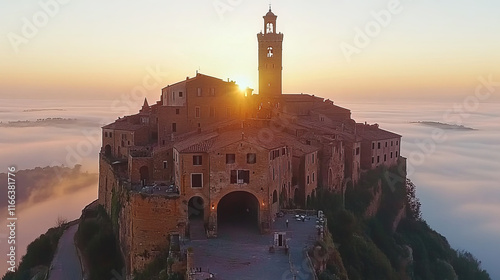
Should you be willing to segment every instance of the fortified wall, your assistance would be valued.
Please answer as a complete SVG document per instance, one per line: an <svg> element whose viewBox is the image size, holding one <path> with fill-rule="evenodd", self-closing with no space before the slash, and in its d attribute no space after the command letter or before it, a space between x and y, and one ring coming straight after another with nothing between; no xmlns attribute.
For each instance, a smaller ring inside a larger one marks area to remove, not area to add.
<svg viewBox="0 0 500 280"><path fill-rule="evenodd" d="M128 182L120 176L123 164L111 162L101 154L100 159L100 176L103 181L102 186L99 190L99 204L104 206L113 223L114 228L118 231L118 235L121 251L125 262L126 270L130 272L141 270L159 254L169 247L169 235L176 234L183 236L186 229L187 201L182 201L178 194L146 194L133 190Z"/></svg>

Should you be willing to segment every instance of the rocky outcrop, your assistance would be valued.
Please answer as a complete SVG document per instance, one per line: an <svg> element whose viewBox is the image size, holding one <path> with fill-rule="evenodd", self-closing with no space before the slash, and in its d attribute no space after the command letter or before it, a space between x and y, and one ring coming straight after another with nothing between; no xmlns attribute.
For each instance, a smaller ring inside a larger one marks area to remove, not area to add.
<svg viewBox="0 0 500 280"><path fill-rule="evenodd" d="M372 200L365 211L364 216L364 218L368 219L375 216L377 214L380 207L381 202L382 198L382 187L381 180L379 180L377 184L372 188L371 193L371 194L373 198Z"/></svg>

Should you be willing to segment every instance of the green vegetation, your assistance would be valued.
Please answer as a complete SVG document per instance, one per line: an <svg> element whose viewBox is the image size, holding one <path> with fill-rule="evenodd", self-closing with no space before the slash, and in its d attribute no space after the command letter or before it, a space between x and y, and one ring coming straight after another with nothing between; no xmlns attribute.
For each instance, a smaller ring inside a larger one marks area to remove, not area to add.
<svg viewBox="0 0 500 280"><path fill-rule="evenodd" d="M134 280L183 280L184 278L183 274L173 273L167 273L167 266L171 266L174 262L174 260L168 257L168 250L165 249L150 263L141 271L139 272L136 271L134 274Z"/></svg>
<svg viewBox="0 0 500 280"><path fill-rule="evenodd" d="M415 194L415 185L403 176L399 176L396 168L382 168L365 173L356 186L348 186L345 195L345 209L343 209L342 195L329 192L321 189L311 197L312 208L323 210L328 220L328 229L331 235L326 234L325 243L319 245L328 257L325 270L318 275L320 280L341 279L359 280L398 279L427 280L455 279L466 280L487 280L491 277L481 268L480 263L471 253L453 250L445 238L433 230L422 220L419 201ZM374 215L367 215L367 211L371 206L376 196L380 198L380 206ZM313 261L320 262L322 254L310 254ZM404 214L399 224L395 222L398 214Z"/></svg>
<svg viewBox="0 0 500 280"><path fill-rule="evenodd" d="M29 280L34 278L32 277L37 277L42 280L47 271L50 266L55 253L57 249L58 242L64 231L68 226L66 223L57 227L49 229L46 233L41 235L35 240L28 245L26 254L22 258L18 268L16 272L12 272L6 273L1 280Z"/></svg>
<svg viewBox="0 0 500 280"><path fill-rule="evenodd" d="M119 198L119 196L113 188L112 190L111 210L111 220L113 228L116 231L114 232L118 232L119 224L119 217L121 210L122 207Z"/></svg>
<svg viewBox="0 0 500 280"><path fill-rule="evenodd" d="M86 263L90 280L97 279L113 279L113 272L122 271L123 264L117 240L114 233L110 219L102 206L100 206L95 210L87 210L82 216L76 236L77 244L83 256L84 262Z"/></svg>

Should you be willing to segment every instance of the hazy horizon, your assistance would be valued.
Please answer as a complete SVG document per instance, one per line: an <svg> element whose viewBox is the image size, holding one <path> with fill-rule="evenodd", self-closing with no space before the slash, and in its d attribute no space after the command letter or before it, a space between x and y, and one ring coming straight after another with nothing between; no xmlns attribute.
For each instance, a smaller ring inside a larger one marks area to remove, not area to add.
<svg viewBox="0 0 500 280"><path fill-rule="evenodd" d="M195 75L196 71L223 79L231 79L243 86L250 86L258 92L257 55L257 33L263 29L263 16L268 10L269 1L227 1L223 0L180 2L143 1L139 2L48 0L4 3L0 15L0 75L3 80L0 89L0 98L46 98L113 99L124 93L130 93L144 85L144 78L150 77L143 93L153 99L162 87ZM478 78L492 76L494 81L500 80L500 36L500 19L496 13L500 8L500 3L486 0L480 5L466 1L409 1L399 0L363 2L358 1L321 1L314 3L295 1L273 1L272 9L278 16L277 31L284 33L283 51L283 91L291 93L310 93L333 99L353 98L358 99L409 99L464 97L474 92Z"/></svg>

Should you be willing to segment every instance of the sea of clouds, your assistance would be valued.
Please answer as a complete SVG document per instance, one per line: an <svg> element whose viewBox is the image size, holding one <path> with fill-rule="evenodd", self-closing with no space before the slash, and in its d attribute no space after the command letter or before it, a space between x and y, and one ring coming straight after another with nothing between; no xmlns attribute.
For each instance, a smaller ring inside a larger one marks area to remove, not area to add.
<svg viewBox="0 0 500 280"><path fill-rule="evenodd" d="M497 239L500 234L500 135L500 114L497 103L482 103L474 111L453 112L454 103L426 103L422 102L386 103L339 103L338 105L351 109L355 120L361 122L378 123L383 128L403 135L402 146L402 155L408 158L411 179L417 187L417 196L421 199L423 217L433 228L445 236L454 248L470 251L481 261L493 279L500 279L500 268L496 265L500 244ZM47 118L66 118L84 120L83 123L66 126L35 125L24 127L0 127L0 172L6 172L8 166L14 165L21 169L47 166L56 163L71 167L75 164L82 164L84 170L97 173L100 144L100 126L111 122L122 115L110 109L110 102L100 101L64 101L2 100L0 107L0 122L5 123L11 121L34 121ZM19 224L19 248L22 248L54 224L60 215L69 220L79 217L82 208L97 197L97 186L90 186L75 193L54 196L41 203L30 205L18 210ZM454 130L416 123L420 121L430 121L470 127L475 130ZM438 142L433 135L437 132L441 134ZM0 247L5 247L5 241L0 238ZM23 248L17 254L25 254Z"/></svg>
<svg viewBox="0 0 500 280"><path fill-rule="evenodd" d="M454 109L460 107L461 103L437 103L413 102L407 103L362 104L358 103L346 104L338 104L352 110L354 118L359 122L379 123L383 128L403 135L401 155L408 158L409 177L417 187L417 195L421 200L423 217L430 226L446 237L454 249L462 249L472 252L482 263L493 279L500 279L500 268L497 264L500 247L498 240L500 233L500 157L500 112L496 103L482 103L474 110L462 111ZM415 123L420 121L430 121L470 127L475 130L446 129Z"/></svg>

